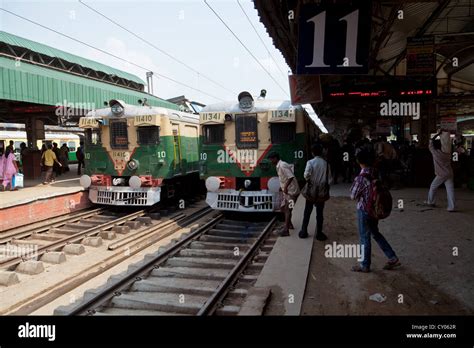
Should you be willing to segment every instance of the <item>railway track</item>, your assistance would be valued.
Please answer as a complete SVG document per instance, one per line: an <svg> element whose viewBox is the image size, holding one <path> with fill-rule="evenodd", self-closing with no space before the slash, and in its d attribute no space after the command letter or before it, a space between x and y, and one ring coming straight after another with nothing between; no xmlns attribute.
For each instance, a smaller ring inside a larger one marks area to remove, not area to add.
<svg viewBox="0 0 474 348"><path fill-rule="evenodd" d="M54 314L81 315L233 315L238 314L240 306L264 264L275 241L269 237L277 218L264 222L251 222L226 219L220 214L164 250L155 254L134 267L126 274L111 278L103 287L88 294L81 303L58 308Z"/></svg>
<svg viewBox="0 0 474 348"><path fill-rule="evenodd" d="M158 242L181 231L188 232L196 228L201 224L213 218L216 213L206 206L202 208L198 207L192 208L190 212L184 211L171 215L164 221L154 223L124 237L117 240L110 241L105 245L99 247L95 254L99 252L104 256L100 258L94 257L97 261L86 265L79 272L75 271L68 274L67 270L58 283L51 283L48 285L43 281L40 283L46 285L44 289L39 288L27 298L23 298L20 302L14 303L0 310L0 314L26 315L43 306L72 290L91 279L99 276L106 271L132 257L136 254Z"/></svg>
<svg viewBox="0 0 474 348"><path fill-rule="evenodd" d="M153 212L145 209L128 214L120 214L114 213L103 208L94 209L94 210L66 217L61 221L47 222L41 226L33 228L29 231L21 230L17 232L14 231L2 236L0 240L4 244L0 246L2 250L0 260L0 269L12 269L18 265L23 261L32 257L37 258L41 258L45 253L53 251L60 251L68 245L85 242L87 238L103 236L107 239L108 232L127 233L132 229L140 228L144 224L151 224L152 218L147 214L153 214ZM97 240L91 240L91 244L97 243ZM8 251L13 248L13 252ZM12 256L9 254L19 254Z"/></svg>
<svg viewBox="0 0 474 348"><path fill-rule="evenodd" d="M86 219L94 216L100 214L105 211L105 208L97 208L95 209L89 209L86 211L77 212L49 219L46 221L42 221L27 225L28 226L22 226L4 231L0 232L0 245L5 244L12 241L12 240L26 238L36 233L42 233L46 232L52 228L60 227L68 223L72 223L77 221L81 219Z"/></svg>

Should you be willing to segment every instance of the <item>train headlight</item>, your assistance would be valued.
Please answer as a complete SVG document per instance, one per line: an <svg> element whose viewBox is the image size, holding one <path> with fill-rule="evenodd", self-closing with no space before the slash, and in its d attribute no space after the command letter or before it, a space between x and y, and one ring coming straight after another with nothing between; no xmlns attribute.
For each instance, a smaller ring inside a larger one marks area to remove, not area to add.
<svg viewBox="0 0 474 348"><path fill-rule="evenodd" d="M215 192L219 189L220 185L220 179L216 177L210 177L205 180L206 189L211 192Z"/></svg>
<svg viewBox="0 0 474 348"><path fill-rule="evenodd" d="M115 115L121 115L123 113L124 109L121 105L117 104L116 104L111 107L112 114L113 113Z"/></svg>
<svg viewBox="0 0 474 348"><path fill-rule="evenodd" d="M92 180L90 176L86 175L82 175L80 179L80 183L82 187L87 188L89 188L91 186L92 182Z"/></svg>
<svg viewBox="0 0 474 348"><path fill-rule="evenodd" d="M142 183L141 179L137 176L131 176L129 180L129 186L134 189L137 189L141 187Z"/></svg>
<svg viewBox="0 0 474 348"><path fill-rule="evenodd" d="M109 106L111 107L111 111L114 116L119 116L123 115L124 111L125 103L122 101L113 99L109 101Z"/></svg>
<svg viewBox="0 0 474 348"><path fill-rule="evenodd" d="M268 187L269 191L274 192L274 193L279 192L280 188L280 182L278 177L273 177L269 179L268 183Z"/></svg>
<svg viewBox="0 0 474 348"><path fill-rule="evenodd" d="M132 171L138 169L139 165L139 162L137 160L133 159L129 161L127 165L128 169Z"/></svg>
<svg viewBox="0 0 474 348"><path fill-rule="evenodd" d="M244 186L246 189L250 187L251 185L251 180L248 180L248 179L244 181Z"/></svg>

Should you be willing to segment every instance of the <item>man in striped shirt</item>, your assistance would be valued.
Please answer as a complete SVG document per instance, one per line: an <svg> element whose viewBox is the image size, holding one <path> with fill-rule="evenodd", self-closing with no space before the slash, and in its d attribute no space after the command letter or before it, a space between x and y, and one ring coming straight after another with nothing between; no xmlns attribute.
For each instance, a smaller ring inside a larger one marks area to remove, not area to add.
<svg viewBox="0 0 474 348"><path fill-rule="evenodd" d="M361 168L361 172L355 179L351 188L351 199L357 200L358 230L359 228L360 243L363 254L363 259L360 264L352 267L352 271L366 273L370 272L371 258L371 236L372 236L389 260L383 268L389 270L394 268L400 266L399 260L389 243L380 232L378 226L378 220L369 215L369 201L371 198L371 190L372 180L376 178L375 170L372 166L373 162L373 155L365 150L361 150L357 155L357 161Z"/></svg>

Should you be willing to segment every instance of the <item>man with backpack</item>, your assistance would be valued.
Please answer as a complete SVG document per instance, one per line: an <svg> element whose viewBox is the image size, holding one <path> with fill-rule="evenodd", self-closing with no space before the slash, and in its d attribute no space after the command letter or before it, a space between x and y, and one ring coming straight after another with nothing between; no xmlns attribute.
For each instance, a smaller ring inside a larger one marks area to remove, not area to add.
<svg viewBox="0 0 474 348"><path fill-rule="evenodd" d="M391 246L380 232L378 226L378 220L386 217L390 214L392 202L390 194L388 191L377 178L377 174L372 166L374 161L373 155L369 151L361 150L356 157L357 161L361 168L361 172L355 179L351 188L351 199L357 200L357 204L358 226L360 238L360 244L363 249L363 260L358 264L352 267L352 271L366 273L370 272L371 258L371 236L372 236L389 260L383 268L387 270L400 266L399 260Z"/></svg>
<svg viewBox="0 0 474 348"><path fill-rule="evenodd" d="M323 232L323 214L325 203L329 198L329 183L332 181L331 176L330 165L322 158L323 148L320 144L314 144L312 147L312 153L314 158L308 161L304 173L304 177L306 181L306 187L309 192L302 193L306 200L305 205L303 221L301 229L299 233L299 238L307 238L308 234L307 230L312 212L314 207L316 207L316 240L323 241L327 240L327 236Z"/></svg>

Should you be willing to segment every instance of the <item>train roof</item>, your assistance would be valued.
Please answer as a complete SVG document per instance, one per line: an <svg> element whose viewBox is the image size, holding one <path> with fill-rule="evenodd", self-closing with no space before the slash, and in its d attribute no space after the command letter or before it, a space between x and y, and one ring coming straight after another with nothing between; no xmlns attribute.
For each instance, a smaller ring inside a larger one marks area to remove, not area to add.
<svg viewBox="0 0 474 348"><path fill-rule="evenodd" d="M121 117L125 117L125 118L138 116L155 115L166 115L172 120L185 121L190 123L199 124L199 119L198 115L193 114L165 108L161 107L147 106L136 106L132 105L124 104L124 111ZM89 111L86 116L99 119L106 118L121 118L113 114L110 107L103 108Z"/></svg>
<svg viewBox="0 0 474 348"><path fill-rule="evenodd" d="M270 110L287 110L291 108L298 109L304 109L299 105L292 105L289 100L270 100L258 99L254 101L254 106L250 112L262 112ZM221 111L234 113L242 113L240 106L238 101L234 102L228 102L223 102L217 103L210 105L205 106L200 112L216 112Z"/></svg>

